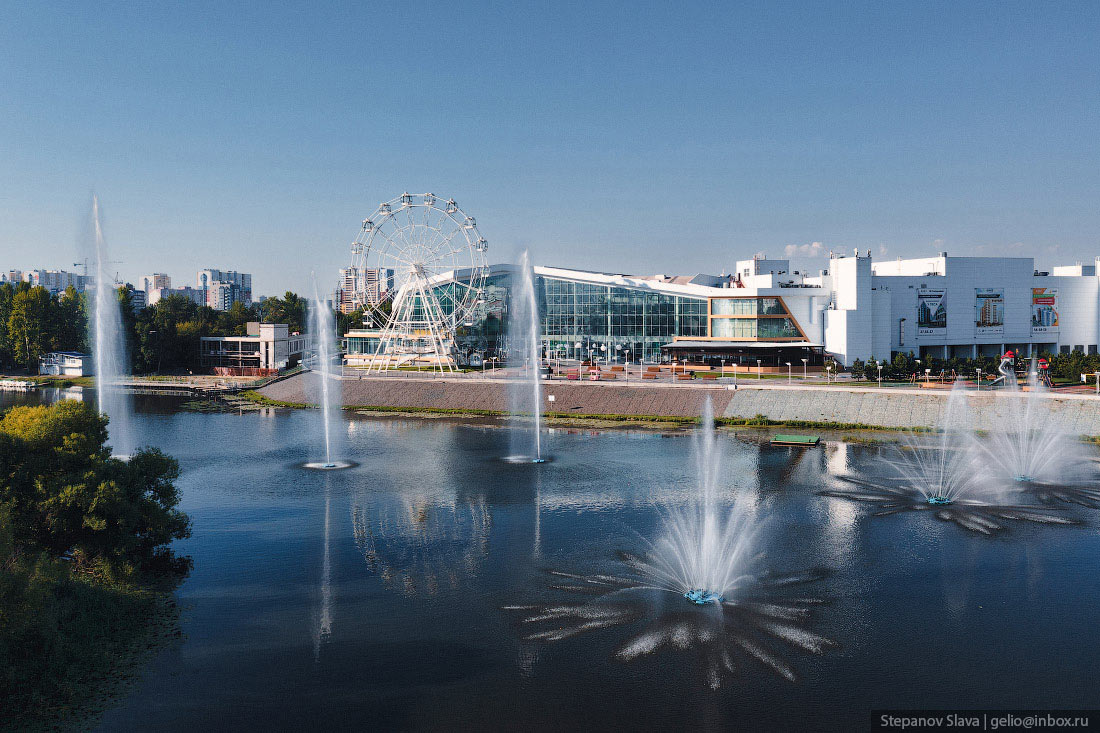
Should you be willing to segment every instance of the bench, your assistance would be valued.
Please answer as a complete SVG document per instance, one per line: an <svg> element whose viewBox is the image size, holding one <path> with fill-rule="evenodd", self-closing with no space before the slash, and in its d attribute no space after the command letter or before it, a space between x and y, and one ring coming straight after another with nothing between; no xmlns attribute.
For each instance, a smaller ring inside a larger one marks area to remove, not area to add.
<svg viewBox="0 0 1100 733"><path fill-rule="evenodd" d="M654 373L647 373L649 372L642 374L642 378L643 380L648 379L655 380L658 376Z"/></svg>

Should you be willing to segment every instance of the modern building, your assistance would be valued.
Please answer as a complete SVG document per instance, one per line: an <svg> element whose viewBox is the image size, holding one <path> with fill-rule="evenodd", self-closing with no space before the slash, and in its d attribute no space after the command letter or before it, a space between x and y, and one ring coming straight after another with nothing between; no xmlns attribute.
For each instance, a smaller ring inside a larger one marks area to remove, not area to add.
<svg viewBox="0 0 1100 733"><path fill-rule="evenodd" d="M202 292L204 296L204 304L216 310L228 310L235 303L239 302L246 306L251 305L252 301L252 279L250 274L233 271L224 271L213 269L206 269L198 272L196 278L196 285Z"/></svg>
<svg viewBox="0 0 1100 733"><path fill-rule="evenodd" d="M80 377L94 375L94 360L92 355L78 352L49 352L40 357L38 374L43 375Z"/></svg>
<svg viewBox="0 0 1100 733"><path fill-rule="evenodd" d="M200 364L219 374L241 376L267 376L299 363L304 352L310 350L310 336L289 333L289 327L285 324L249 322L246 327L246 336L204 337L200 338Z"/></svg>
<svg viewBox="0 0 1100 733"><path fill-rule="evenodd" d="M789 261L760 257L739 262L733 276L636 276L545 267L534 267L544 355L550 358L593 358L609 361L683 361L777 367L805 362L811 367L831 358L847 366L855 360L888 359L898 352L937 358L992 356L1011 349L1023 355L1097 351L1100 332L1100 262L1054 268L1052 272L1037 271L1032 258L950 257L944 252L935 257L879 262L857 253L851 256L832 255L827 268L812 275L790 270ZM486 274L482 302L471 323L456 324L456 344L461 352L486 354L507 350L505 330L512 266L495 265ZM352 331L346 337L348 355L370 353L370 334ZM443 297L453 281L468 279L470 274L457 271L436 278Z"/></svg>

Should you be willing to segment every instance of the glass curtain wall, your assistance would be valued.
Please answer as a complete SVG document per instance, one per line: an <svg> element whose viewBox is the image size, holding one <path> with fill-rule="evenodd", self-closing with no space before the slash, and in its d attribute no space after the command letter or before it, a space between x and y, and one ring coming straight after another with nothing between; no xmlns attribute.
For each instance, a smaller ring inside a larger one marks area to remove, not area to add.
<svg viewBox="0 0 1100 733"><path fill-rule="evenodd" d="M572 281L538 276L535 283L542 330L543 352L546 358L591 359L612 363L625 361L661 361L661 345L669 343L675 336L703 337L707 335L707 302L705 298L691 298L629 288ZM474 317L464 324L457 324L456 345L466 354L494 355L504 347L511 280L511 273L499 273L488 277ZM444 308L449 313L453 283L437 287L437 296Z"/></svg>

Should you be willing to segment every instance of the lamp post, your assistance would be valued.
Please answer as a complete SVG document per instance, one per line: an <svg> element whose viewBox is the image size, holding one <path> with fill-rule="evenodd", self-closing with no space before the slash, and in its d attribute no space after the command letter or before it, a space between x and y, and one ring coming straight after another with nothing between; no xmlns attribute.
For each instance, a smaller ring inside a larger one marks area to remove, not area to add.
<svg viewBox="0 0 1100 733"><path fill-rule="evenodd" d="M724 378L724 371L725 359L721 359L720 362L721 366L720 367L720 377Z"/></svg>
<svg viewBox="0 0 1100 733"><path fill-rule="evenodd" d="M832 364L827 364L826 366L827 378L827 384L831 383Z"/></svg>
<svg viewBox="0 0 1100 733"><path fill-rule="evenodd" d="M805 381L808 377L807 369L808 365L808 358L802 358L801 360L803 363L804 371L803 378Z"/></svg>
<svg viewBox="0 0 1100 733"><path fill-rule="evenodd" d="M762 361L761 359L757 359L758 371L758 382L762 377L762 369L761 367Z"/></svg>
<svg viewBox="0 0 1100 733"><path fill-rule="evenodd" d="M981 383L981 369L980 367L976 369L977 373L977 378L976 387L978 391L980 391Z"/></svg>
<svg viewBox="0 0 1100 733"><path fill-rule="evenodd" d="M791 363L792 362L785 362L785 363L788 368L788 385L792 384Z"/></svg>
<svg viewBox="0 0 1100 733"><path fill-rule="evenodd" d="M926 367L925 371L926 377L926 384L930 383L930 375L931 369Z"/></svg>
<svg viewBox="0 0 1100 733"><path fill-rule="evenodd" d="M878 371L878 385L881 389L882 385L882 372L883 366L881 361L876 362Z"/></svg>

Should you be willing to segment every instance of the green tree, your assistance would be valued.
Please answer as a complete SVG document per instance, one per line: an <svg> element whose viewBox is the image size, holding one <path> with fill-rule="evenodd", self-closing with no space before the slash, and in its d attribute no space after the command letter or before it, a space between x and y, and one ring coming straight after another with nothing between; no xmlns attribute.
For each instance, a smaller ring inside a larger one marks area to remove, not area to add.
<svg viewBox="0 0 1100 733"><path fill-rule="evenodd" d="M11 517L16 545L55 556L70 553L79 565L96 568L113 577L125 577L139 571L167 569L179 565L166 546L173 540L190 536L189 519L176 508L180 497L174 485L179 464L156 449L142 449L126 462L111 458L107 442L107 420L84 403L66 401L50 407L15 407L0 418L0 510Z"/></svg>
<svg viewBox="0 0 1100 733"><path fill-rule="evenodd" d="M11 344L8 327L16 288L10 283L0 283L0 368L13 364Z"/></svg>
<svg viewBox="0 0 1100 733"><path fill-rule="evenodd" d="M40 286L32 288L17 290L13 298L11 312L8 321L8 335L11 341L13 361L30 370L34 370L37 366L39 358L50 346L50 318L52 307L52 300L50 294Z"/></svg>
<svg viewBox="0 0 1100 733"><path fill-rule="evenodd" d="M261 307L262 321L270 323L284 323L288 325L290 332L305 332L308 310L308 302L293 292L287 291L282 298L274 297L266 299Z"/></svg>
<svg viewBox="0 0 1100 733"><path fill-rule="evenodd" d="M51 348L63 351L88 351L87 339L88 327L84 296L70 286L58 297L52 309L51 322Z"/></svg>

